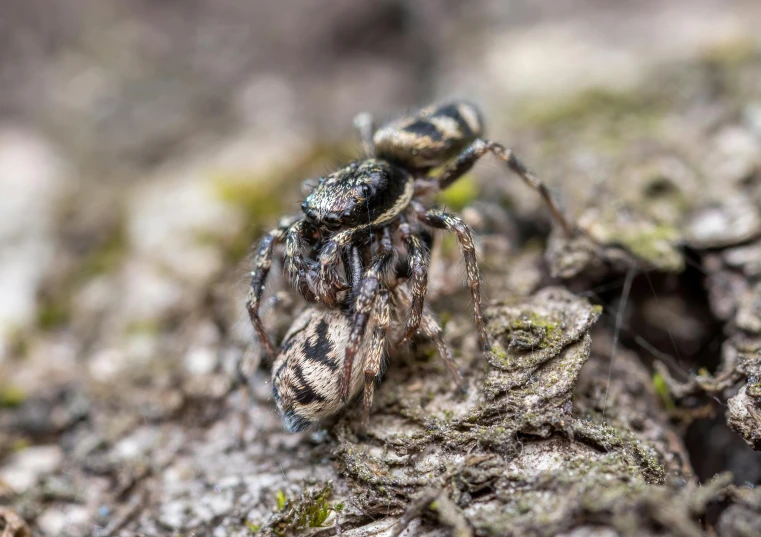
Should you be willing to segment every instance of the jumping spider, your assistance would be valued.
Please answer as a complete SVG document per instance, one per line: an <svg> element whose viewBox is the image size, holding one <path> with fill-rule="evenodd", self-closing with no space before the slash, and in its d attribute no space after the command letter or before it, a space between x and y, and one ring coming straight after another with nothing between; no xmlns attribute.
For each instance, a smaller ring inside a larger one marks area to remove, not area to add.
<svg viewBox="0 0 761 537"><path fill-rule="evenodd" d="M374 382L380 377L385 346L391 332L400 332L398 344L406 344L420 328L437 343L440 353L459 381L449 350L442 341L438 324L425 307L431 235L430 229L444 229L455 234L463 254L481 346L486 350L490 345L482 314L480 278L472 232L459 216L426 206L425 199L456 182L486 153L492 153L541 195L555 219L569 235L573 232L542 182L521 163L510 149L483 138L483 121L477 108L463 101L427 108L374 129L372 117L364 113L355 120L369 158L358 160L321 179L301 205L303 216L281 220L281 225L263 237L256 252L247 306L252 323L266 355L277 357L273 369L273 394L287 429L295 432L334 413L364 385L364 414L366 418L371 405ZM307 302L316 303L297 318L278 353L265 331L258 313L267 275L271 267L275 245L284 244L283 265L293 285ZM390 330L391 309L406 308L406 319L399 330ZM369 325L372 329L369 341L364 338ZM360 368L353 367L358 356Z"/></svg>

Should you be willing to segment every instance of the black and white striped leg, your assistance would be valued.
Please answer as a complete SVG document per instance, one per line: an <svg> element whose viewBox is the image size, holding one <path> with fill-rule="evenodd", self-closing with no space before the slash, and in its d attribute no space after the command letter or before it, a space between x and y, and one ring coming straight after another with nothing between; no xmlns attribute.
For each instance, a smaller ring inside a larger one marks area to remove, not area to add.
<svg viewBox="0 0 761 537"><path fill-rule="evenodd" d="M253 263L254 269L251 274L252 278L246 302L246 307L253 327L266 355L270 358L276 357L276 349L265 330L259 315L259 310L266 280L271 268L275 244L283 242L286 235L286 228L281 227L271 231L262 238L257 248Z"/></svg>
<svg viewBox="0 0 761 537"><path fill-rule="evenodd" d="M417 331L420 325L424 307L428 283L428 271L430 260L430 254L427 248L416 235L412 233L411 225L406 222L401 224L399 228L401 237L406 246L410 271L410 276L408 281L411 294L411 302L405 326L405 332L399 344L407 344Z"/></svg>
<svg viewBox="0 0 761 537"><path fill-rule="evenodd" d="M349 287L339 274L341 252L350 244L356 230L350 229L334 234L322 247L319 258L319 273L309 282L317 300L332 308L338 304L338 293L347 290Z"/></svg>
<svg viewBox="0 0 761 537"><path fill-rule="evenodd" d="M390 298L388 290L382 288L379 292L375 305L374 314L376 323L371 338L368 355L365 360L365 375L363 409L362 428L366 429L372 405L375 385L381 374L385 352L387 332L390 324Z"/></svg>
<svg viewBox="0 0 761 537"><path fill-rule="evenodd" d="M521 177L525 183L540 194L555 220L563 229L568 236L574 236L575 228L568 223L554 200L545 184L519 161L512 150L492 141L481 139L477 139L437 176L441 190L445 189L471 169L476 162L489 151L505 163L509 169Z"/></svg>
<svg viewBox="0 0 761 537"><path fill-rule="evenodd" d="M481 343L482 349L490 349L489 337L485 327L485 323L482 311L481 282L476 256L476 252L471 229L460 217L433 209L426 212L422 218L424 223L434 228L445 229L455 234L459 242L461 251L465 261L467 281L471 291L474 313Z"/></svg>
<svg viewBox="0 0 761 537"><path fill-rule="evenodd" d="M302 252L305 240L304 236L306 232L307 224L303 219L298 220L288 227L285 236L284 268L292 284L299 292L302 297L309 302L315 302L315 296L309 284L309 280L316 277L316 270L315 263L303 257Z"/></svg>

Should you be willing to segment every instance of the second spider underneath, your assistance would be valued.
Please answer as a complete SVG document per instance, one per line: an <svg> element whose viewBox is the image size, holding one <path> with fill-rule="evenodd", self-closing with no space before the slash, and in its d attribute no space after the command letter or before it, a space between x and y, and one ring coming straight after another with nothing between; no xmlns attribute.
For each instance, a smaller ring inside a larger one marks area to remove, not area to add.
<svg viewBox="0 0 761 537"><path fill-rule="evenodd" d="M247 307L253 326L267 355L274 357L279 354L263 328L258 309L277 245L282 247L283 265L293 285L307 302L321 303L324 308L340 310L350 319L347 341L340 346L344 356L298 353L289 360L278 359L279 367L274 372L274 394L281 412L298 413L301 404L293 392L311 403L310 422L335 412L335 405L327 405L324 412L313 404L322 390L318 378L303 374L313 360L340 374L337 396L343 401L356 392L353 370L357 356L363 345L368 325L375 322L378 298L388 296L398 278L405 279L410 296L409 307L399 343L404 344L414 336L424 322L429 263L430 229L443 229L455 234L465 261L467 282L471 292L474 313L482 348L490 346L482 312L481 282L472 232L459 216L425 205L429 196L449 187L487 153L493 154L541 195L556 222L570 235L572 231L543 183L521 163L510 149L483 137L483 122L480 112L470 103L457 102L426 108L375 130L371 116L362 113L356 120L366 151L371 155L320 179L301 207L304 215L283 220L278 228L265 235L256 252ZM365 392L370 394L380 368L371 367L364 371ZM294 379L296 390L284 390L283 378ZM372 401L372 396L364 398L366 416ZM281 349L281 358L285 357L293 349ZM367 351L374 355L383 350ZM375 344L385 346L385 339Z"/></svg>

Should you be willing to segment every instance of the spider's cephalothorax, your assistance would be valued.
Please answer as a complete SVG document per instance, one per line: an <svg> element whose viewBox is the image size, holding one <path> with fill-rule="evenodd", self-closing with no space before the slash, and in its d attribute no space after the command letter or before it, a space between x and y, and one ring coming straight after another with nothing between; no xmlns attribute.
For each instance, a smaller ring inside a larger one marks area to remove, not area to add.
<svg viewBox="0 0 761 537"><path fill-rule="evenodd" d="M396 217L412 200L414 189L414 179L405 170L386 161L375 159L369 159L352 163L346 167L320 180L316 188L306 199L302 205L302 209L308 221L316 227L330 230L367 228L384 224Z"/></svg>
<svg viewBox="0 0 761 537"><path fill-rule="evenodd" d="M283 219L280 226L265 236L258 246L247 305L251 321L267 355L274 357L279 354L274 380L278 405L290 429L295 429L334 412L362 386L352 366L358 353L362 364L371 363L366 354L378 352L366 344L365 335L368 326L378 326L379 306L396 286L398 277L409 292L407 315L400 332L401 343L407 343L421 328L425 333L436 320L424 311L427 287L430 229L443 229L456 234L465 262L467 279L482 347L490 346L482 314L479 272L471 230L460 217L425 205L426 194L444 190L469 170L486 153L493 154L542 196L553 216L568 234L573 233L542 182L522 165L509 148L483 138L483 122L479 111L470 103L456 102L424 109L374 130L372 118L364 113L355 121L370 157L354 162L319 181L302 205L303 216ZM306 301L316 303L303 331L291 331L279 353L265 332L258 312L267 276L271 267L275 245L283 244L283 265L294 286ZM371 404L372 388L365 382L365 409ZM380 367L368 367L363 375L379 375ZM317 344L332 341L333 345Z"/></svg>

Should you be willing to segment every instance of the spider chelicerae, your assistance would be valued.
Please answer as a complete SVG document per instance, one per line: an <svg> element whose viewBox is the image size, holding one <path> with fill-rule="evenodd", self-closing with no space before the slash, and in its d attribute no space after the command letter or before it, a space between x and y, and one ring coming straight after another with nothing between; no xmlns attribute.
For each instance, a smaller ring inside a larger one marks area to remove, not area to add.
<svg viewBox="0 0 761 537"><path fill-rule="evenodd" d="M381 375L386 344L395 335L393 344L404 345L420 330L433 340L456 380L460 379L437 322L425 303L433 228L455 233L463 256L481 345L484 349L491 347L482 312L480 278L472 232L459 215L444 212L426 203L436 193L449 187L487 153L493 154L541 195L556 222L570 235L573 230L559 210L545 185L518 160L511 150L483 137L483 118L476 107L463 101L426 108L375 129L371 115L362 113L355 121L369 158L352 162L320 180L301 206L304 215L282 219L280 226L263 237L256 251L250 289L246 305L252 324L266 354L273 358L273 394L287 429L296 432L336 412L364 387L364 416L367 421L375 382ZM276 248L282 246L283 266L293 285L307 302L314 303L298 316L278 350L265 331L258 311ZM399 320L401 311L406 311L406 319Z"/></svg>

